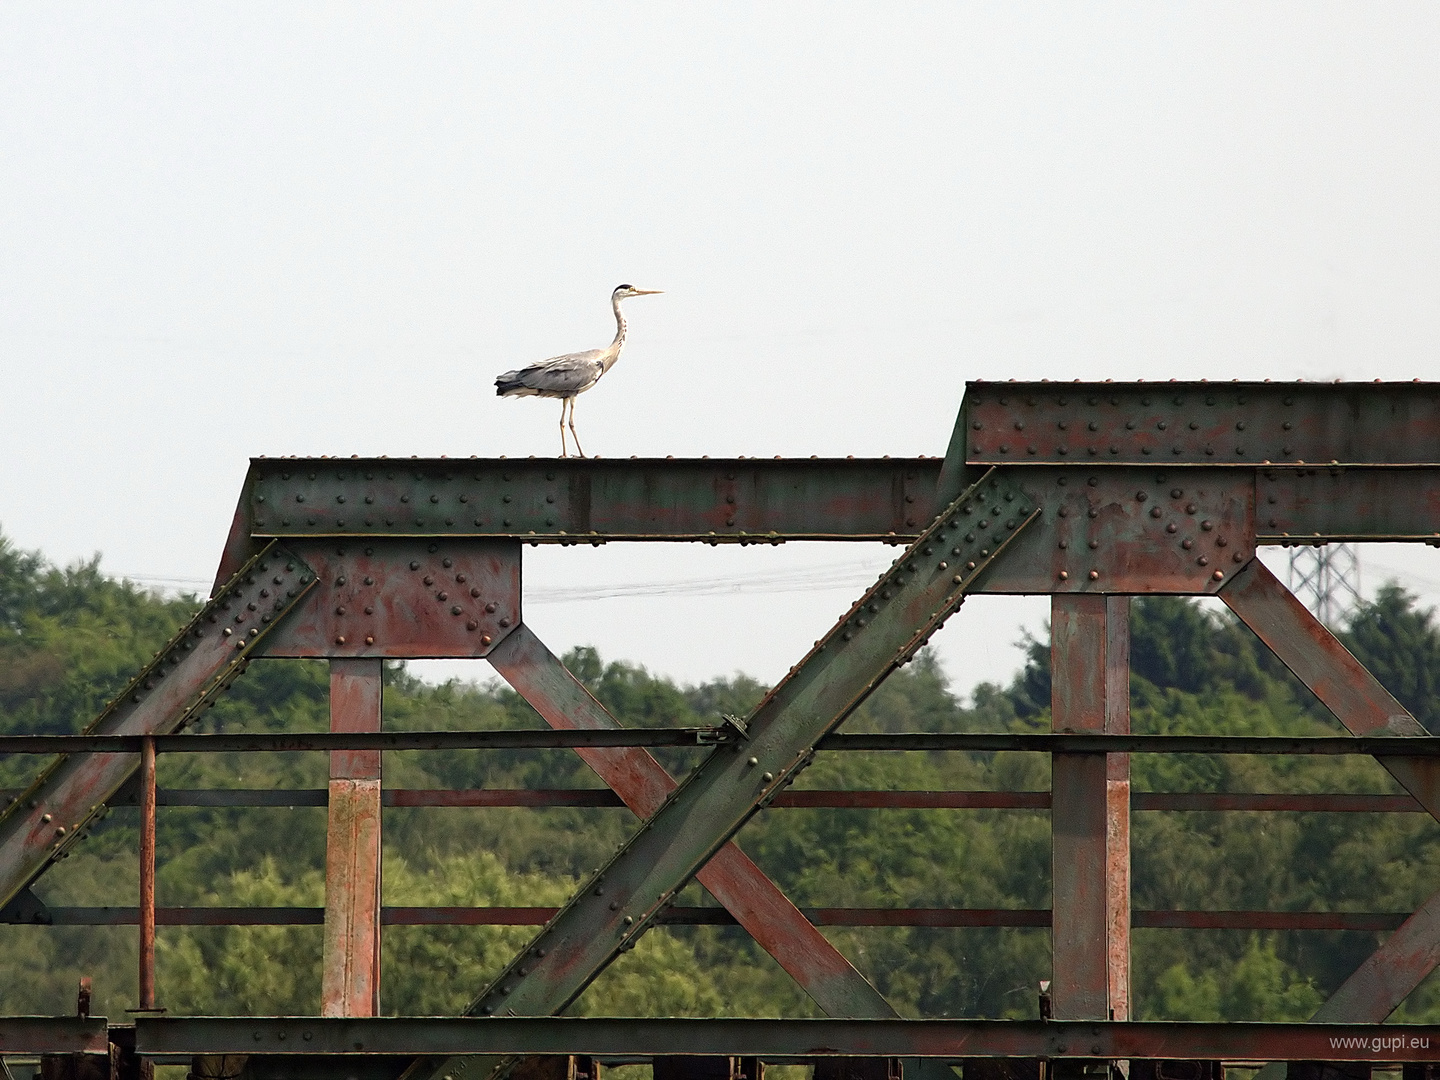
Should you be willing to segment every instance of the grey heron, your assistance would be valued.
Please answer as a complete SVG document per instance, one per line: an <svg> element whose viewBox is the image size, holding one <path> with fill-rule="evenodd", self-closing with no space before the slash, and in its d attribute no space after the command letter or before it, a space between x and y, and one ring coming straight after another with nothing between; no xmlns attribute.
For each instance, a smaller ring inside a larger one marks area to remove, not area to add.
<svg viewBox="0 0 1440 1080"><path fill-rule="evenodd" d="M560 429L562 444L562 457L569 456L565 436L567 407L569 414L569 428L580 457L585 456L579 442L574 423L574 404L576 396L592 387L615 364L625 341L627 324L621 309L621 301L633 296L658 294L662 291L639 289L629 284L621 284L612 292L612 305L617 325L615 337L608 347L561 355L520 369L505 372L496 378L497 396L535 396L560 398L562 402Z"/></svg>

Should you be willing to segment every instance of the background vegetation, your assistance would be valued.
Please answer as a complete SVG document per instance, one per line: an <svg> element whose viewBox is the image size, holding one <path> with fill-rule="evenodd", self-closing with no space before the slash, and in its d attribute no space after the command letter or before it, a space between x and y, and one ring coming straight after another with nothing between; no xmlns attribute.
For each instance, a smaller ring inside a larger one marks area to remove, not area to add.
<svg viewBox="0 0 1440 1080"><path fill-rule="evenodd" d="M1134 906L1141 908L1409 911L1440 885L1440 828L1426 815L1146 813L1134 817ZM801 905L1048 907L1049 814L1026 811L780 810L763 812L738 837L745 850ZM0 539L0 733L76 731L195 608L195 598L165 599L105 576L95 561L60 570ZM628 810L562 809L394 809L386 811L386 904L558 904L635 826ZM1339 726L1243 627L1185 600L1137 601L1133 617L1132 727L1143 733L1321 734ZM1134 940L1135 1013L1144 1018L1304 1019L1379 941L1376 933L1270 933L1140 930ZM324 811L320 809L161 809L159 895L161 905L317 905L323 903ZM1036 981L1048 975L1048 933L1035 929L837 929L826 932L905 1014L933 1016L1034 1016ZM813 1006L740 929L708 927L653 930L585 993L574 1011L605 1014L810 1015ZM319 927L160 928L160 1000L174 1013L312 1013L319 1007ZM94 976L97 1012L118 1015L135 1001L135 929L0 926L0 1013L70 1012L78 975ZM849 730L1047 730L1049 689L1048 645L1038 640L1011 686L980 685L962 700L927 656L891 678L846 725ZM459 1011L532 932L527 928L395 927L384 934L383 1005L391 1013ZM1392 792L1398 789L1372 760L1135 757L1136 790ZM1048 787L1047 766L1038 754L823 754L796 787L910 789ZM1391 586L1352 618L1346 643L1431 730L1440 722L1440 632L1433 615ZM565 661L627 725L703 724L753 705L765 688L742 675L686 687L582 647ZM387 755L385 784L394 787L598 786L598 781L569 751ZM217 730L323 730L328 723L325 665L298 661L258 661L205 720ZM397 666L388 672L386 724L398 729L537 727L541 721L500 683L424 685ZM48 904L133 905L136 894L136 811L118 807L78 852L36 885ZM161 758L161 787L322 787L327 767L318 754ZM1440 1022L1440 988L1427 983L1402 1010L1403 1018ZM40 762L0 759L0 786L18 787ZM679 750L662 756L677 775L699 759ZM681 903L714 902L693 884Z"/></svg>

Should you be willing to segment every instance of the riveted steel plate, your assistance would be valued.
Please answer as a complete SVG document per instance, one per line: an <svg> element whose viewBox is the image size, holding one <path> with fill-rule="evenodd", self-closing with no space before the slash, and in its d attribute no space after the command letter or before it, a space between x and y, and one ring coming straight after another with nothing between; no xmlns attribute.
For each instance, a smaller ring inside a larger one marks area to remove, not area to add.
<svg viewBox="0 0 1440 1080"><path fill-rule="evenodd" d="M875 539L916 534L931 518L939 459L471 459L261 459L253 459L241 505L252 535L503 536L550 542L587 542L596 539L680 539L725 541L783 539Z"/></svg>
<svg viewBox="0 0 1440 1080"><path fill-rule="evenodd" d="M1193 595L1215 592L1254 556L1253 482L1248 470L1150 469L1127 467L1085 469L1040 467L1005 471L1042 509L1042 513L1008 548L977 584L974 591L989 593L1164 593Z"/></svg>
<svg viewBox="0 0 1440 1080"><path fill-rule="evenodd" d="M1200 465L1286 463L1325 464L1434 464L1440 456L1440 383L994 383L970 382L958 420L965 435L966 460L974 464L1091 463Z"/></svg>
<svg viewBox="0 0 1440 1080"><path fill-rule="evenodd" d="M1440 468L1346 468L1336 466L1262 469L1256 475L1257 530L1264 543L1341 541L1418 540L1440 545Z"/></svg>
<svg viewBox="0 0 1440 1080"><path fill-rule="evenodd" d="M325 540L297 541L291 545L315 571L317 584L306 604L282 622L267 644L264 655L291 657L378 657L397 658L482 657L520 622L520 545L511 541L449 538L430 540L358 539L345 541Z"/></svg>

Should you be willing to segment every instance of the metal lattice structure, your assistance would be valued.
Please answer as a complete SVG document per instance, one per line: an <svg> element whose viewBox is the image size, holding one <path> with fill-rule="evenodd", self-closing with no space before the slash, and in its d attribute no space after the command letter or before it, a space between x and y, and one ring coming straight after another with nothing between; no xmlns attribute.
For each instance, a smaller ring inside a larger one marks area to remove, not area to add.
<svg viewBox="0 0 1440 1080"><path fill-rule="evenodd" d="M1288 569L1288 586L1327 627L1336 627L1362 602L1360 557L1354 544L1340 543L1309 547L1298 547L1291 550Z"/></svg>
<svg viewBox="0 0 1440 1080"><path fill-rule="evenodd" d="M266 801L329 806L326 908L294 910L288 920L325 924L321 1016L273 1018L139 1017L132 1027L89 1018L0 1019L0 1053L108 1056L121 1074L147 1063L246 1055L248 1075L477 1080L504 1069L555 1077L593 1076L595 1057L654 1058L657 1074L757 1078L765 1061L812 1061L823 1078L917 1075L1036 1076L1128 1060L1131 1077L1181 1076L1162 1062L1187 1061L1198 1079L1223 1062L1440 1062L1440 1029L1379 1025L1440 962L1440 892L1413 913L1131 911L1128 828L1132 810L1408 811L1440 816L1440 746L1256 557L1258 546L1384 541L1440 542L1440 384L971 383L944 459L672 460L254 459L208 604L80 737L8 737L0 751L64 754L0 816L0 902L9 921L94 922L82 911L45 908L28 887L71 848L108 801L137 800L143 808L141 904L110 918L140 925L142 1007L152 1006L155 922L246 922L245 911L154 907L155 754L283 747L331 753L328 791L266 793ZM658 541L761 544L794 539L903 544L901 556L748 716L708 729L625 730L523 623L522 546ZM797 909L733 841L762 807L861 806L1023 806L1051 810L1054 896L1049 911ZM627 805L644 823L561 909L382 909L378 890L381 806L391 805ZM1128 599L1153 594L1218 596L1338 718L1350 735L1308 739L1130 735ZM1052 735L848 735L838 730L851 711L976 593L1052 596ZM1393 930L1307 1024L1140 1023L1129 1019L1130 930L1138 926ZM1041 1022L904 1020L816 927L823 925L1048 925L1052 936L1051 1018ZM574 1020L558 1016L606 966L656 924L725 920L744 926L833 1020ZM378 946L384 923L532 922L539 932L459 1018L377 1018ZM1130 793L1130 753L1372 754L1409 794L1388 796ZM1050 792L787 792L817 753L872 749L1025 749L1052 755ZM483 657L550 725L544 731L397 733L381 731L381 662L408 657ZM609 792L381 792L381 750L460 747L569 746L609 785ZM315 657L331 662L331 734L285 736L189 735L182 730L252 659ZM711 744L695 771L677 785L645 746ZM724 910L678 908L675 895L697 877ZM168 793L167 802L205 801L206 793Z"/></svg>

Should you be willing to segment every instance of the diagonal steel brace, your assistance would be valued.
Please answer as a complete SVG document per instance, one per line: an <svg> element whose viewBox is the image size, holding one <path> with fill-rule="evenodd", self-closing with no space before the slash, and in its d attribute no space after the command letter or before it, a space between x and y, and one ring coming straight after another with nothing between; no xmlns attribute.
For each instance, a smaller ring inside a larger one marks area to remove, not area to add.
<svg viewBox="0 0 1440 1080"><path fill-rule="evenodd" d="M247 561L201 610L85 729L85 734L165 734L179 730L199 715L243 670L251 655L285 613L293 609L315 583L315 575L297 556L273 542ZM105 813L105 803L139 767L139 754L88 753L59 756L0 816L0 909L4 907L81 840L87 827Z"/></svg>
<svg viewBox="0 0 1440 1080"><path fill-rule="evenodd" d="M1427 736L1423 727L1263 564L1255 559L1219 593L1223 600L1354 735ZM1437 892L1408 919L1336 991L1311 1019L1316 1022L1383 1022L1440 962L1440 896ZM1433 815L1440 818L1440 759L1387 757L1376 759ZM1268 1069L1259 1074L1267 1080L1281 1072Z"/></svg>
<svg viewBox="0 0 1440 1080"><path fill-rule="evenodd" d="M471 1013L541 1016L558 1013L571 1003L614 958L630 948L701 867L812 760L815 744L844 720L894 669L910 659L963 601L966 593L1016 534L1038 514L1032 499L994 469L950 504L878 581L746 719L749 740L720 746L698 766L618 852L551 921L472 1006ZM461 1059L444 1062L443 1074L457 1079L475 1063Z"/></svg>
<svg viewBox="0 0 1440 1080"><path fill-rule="evenodd" d="M899 1015L880 994L732 841L717 851L696 877L829 1015L840 1017L895 1017ZM554 728L617 728L621 725L523 623L486 657L501 675ZM641 747L576 749L578 754L642 820L654 814L677 785L659 762Z"/></svg>

